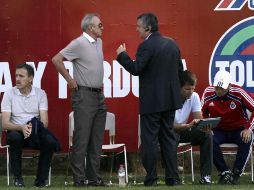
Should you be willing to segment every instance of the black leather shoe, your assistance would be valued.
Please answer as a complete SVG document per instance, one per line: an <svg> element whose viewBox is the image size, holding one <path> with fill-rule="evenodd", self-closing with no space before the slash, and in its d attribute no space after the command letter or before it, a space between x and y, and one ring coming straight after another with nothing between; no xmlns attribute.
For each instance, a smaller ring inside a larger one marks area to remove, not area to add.
<svg viewBox="0 0 254 190"><path fill-rule="evenodd" d="M233 170L232 179L233 177L232 184L237 185L239 184L239 179L242 172L239 170L235 168Z"/></svg>
<svg viewBox="0 0 254 190"><path fill-rule="evenodd" d="M36 179L34 183L34 186L37 187L41 188L46 187L46 183L45 180L42 180Z"/></svg>
<svg viewBox="0 0 254 190"><path fill-rule="evenodd" d="M81 181L75 181L73 185L75 186L73 187L85 187L87 185L84 180L79 180Z"/></svg>
<svg viewBox="0 0 254 190"><path fill-rule="evenodd" d="M87 185L90 186L106 186L104 182L103 183L103 179L102 181L101 179L96 181L90 180L89 180Z"/></svg>
<svg viewBox="0 0 254 190"><path fill-rule="evenodd" d="M157 186L157 180L154 181L149 183L144 183L144 186Z"/></svg>
<svg viewBox="0 0 254 190"><path fill-rule="evenodd" d="M20 187L21 188L25 187L24 182L22 177L15 177L14 180L14 186L16 187Z"/></svg>
<svg viewBox="0 0 254 190"><path fill-rule="evenodd" d="M182 185L179 179L175 179L171 178L166 180L166 185L169 186L177 186Z"/></svg>

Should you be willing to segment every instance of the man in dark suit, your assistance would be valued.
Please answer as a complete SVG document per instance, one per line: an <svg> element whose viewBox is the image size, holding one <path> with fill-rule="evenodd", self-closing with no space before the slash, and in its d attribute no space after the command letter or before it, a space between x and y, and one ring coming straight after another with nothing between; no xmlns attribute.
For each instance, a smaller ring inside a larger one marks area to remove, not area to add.
<svg viewBox="0 0 254 190"><path fill-rule="evenodd" d="M163 37L158 31L158 21L156 16L151 13L144 13L137 17L137 30L140 36L144 40L139 46L136 55L136 59L134 62L127 54L125 44L121 44L117 50L117 61L129 72L133 75L139 75L139 81L141 130L141 150L142 162L147 174L143 184L146 186L152 186L157 184L157 175L156 166L158 143L159 141L165 165L165 181L167 185L171 186L180 184L177 169L177 155L175 135L173 129L173 123L175 114L175 110L181 108L182 104L180 90L180 86L178 74L183 70L179 48L173 40L167 37Z"/></svg>

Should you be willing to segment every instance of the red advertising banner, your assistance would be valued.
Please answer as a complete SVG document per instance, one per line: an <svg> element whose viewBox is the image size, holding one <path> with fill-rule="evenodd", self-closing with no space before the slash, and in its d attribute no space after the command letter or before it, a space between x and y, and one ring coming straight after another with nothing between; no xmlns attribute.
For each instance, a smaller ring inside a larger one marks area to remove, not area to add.
<svg viewBox="0 0 254 190"><path fill-rule="evenodd" d="M145 12L152 12L157 15L159 22L159 29L162 34L171 37L176 40L180 47L183 61L188 69L196 73L198 80L196 90L201 97L204 88L212 82L214 75L218 70L223 69L230 71L233 81L253 93L254 89L253 65L254 55L254 19L253 15L254 5L254 0L141 0L132 1L114 0L74 0L70 1L64 0L24 0L20 1L14 0L1 0L0 16L0 100L7 89L15 85L15 64L26 62L35 66L35 72L34 85L45 90L49 101L49 128L54 132L61 142L63 149L67 151L68 143L68 116L71 111L70 94L65 81L56 71L50 59L73 39L82 34L80 26L81 20L86 13L95 12L100 14L104 29L103 38L104 60L104 93L108 110L116 114L116 142L125 142L129 152L137 150L138 138L138 78L131 75L120 66L116 60L116 48L122 43L126 43L128 53L135 59L135 54L138 45L141 41L136 30L136 17ZM72 72L71 64L66 61L66 66Z"/></svg>

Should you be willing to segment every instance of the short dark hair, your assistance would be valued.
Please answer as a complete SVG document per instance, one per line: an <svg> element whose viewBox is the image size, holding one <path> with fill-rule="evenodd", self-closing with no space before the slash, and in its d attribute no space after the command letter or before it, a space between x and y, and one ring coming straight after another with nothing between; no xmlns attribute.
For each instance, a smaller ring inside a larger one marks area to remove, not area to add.
<svg viewBox="0 0 254 190"><path fill-rule="evenodd" d="M197 78L195 74L188 70L183 71L180 75L180 83L182 88L184 85L192 85L192 86L196 85Z"/></svg>
<svg viewBox="0 0 254 190"><path fill-rule="evenodd" d="M144 13L140 15L136 18L139 20L141 20L142 23L144 28L149 28L147 27L151 26L151 32L155 32L158 31L158 20L156 16L152 13Z"/></svg>
<svg viewBox="0 0 254 190"><path fill-rule="evenodd" d="M34 77L34 69L31 65L24 63L20 64L19 63L16 67L16 69L23 69L27 70L28 75L29 77L32 76Z"/></svg>

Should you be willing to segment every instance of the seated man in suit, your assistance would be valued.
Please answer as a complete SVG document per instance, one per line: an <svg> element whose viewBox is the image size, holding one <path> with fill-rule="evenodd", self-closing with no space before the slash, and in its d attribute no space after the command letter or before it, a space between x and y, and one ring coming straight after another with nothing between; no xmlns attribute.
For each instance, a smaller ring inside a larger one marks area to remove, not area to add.
<svg viewBox="0 0 254 190"><path fill-rule="evenodd" d="M195 124L202 118L201 108L201 104L199 96L196 92L194 92L196 84L197 79L195 74L194 74L186 70L180 75L181 93L183 104L183 108L176 110L175 117L174 126L175 130L179 137L179 142L182 143L191 142L192 145L200 145L200 169L201 177L199 181L200 184L210 184L211 182L212 159L212 136L210 130L202 131L199 129L195 128ZM193 120L187 124L189 117L192 113Z"/></svg>
<svg viewBox="0 0 254 190"><path fill-rule="evenodd" d="M54 150L56 146L56 141L52 136L48 134L41 137L39 145L35 145L32 141L31 135L32 131L32 124L28 121L31 121L33 117L39 118L45 128L48 126L48 106L47 97L45 91L38 88L32 86L32 82L34 77L34 71L33 67L27 64L21 64L16 66L16 86L7 91L4 95L2 101L1 105L2 117L2 121L3 129L7 131L7 142L10 146L10 162L14 176L14 186L19 187L24 187L23 177L22 179L21 164L22 148L25 147L36 148L40 149L40 154L38 168L37 173L37 177L34 184L37 187L43 187L47 184L45 182L48 175L52 157Z"/></svg>
<svg viewBox="0 0 254 190"><path fill-rule="evenodd" d="M244 169L250 154L250 147L252 143L252 130L254 126L253 118L250 122L247 115L246 110L247 108L252 113L254 110L254 101L250 94L243 89L239 86L230 83L231 79L230 73L224 70L221 70L216 73L214 80L213 85L206 88L203 94L201 104L202 102L202 112L204 117L221 117L221 120L217 127L213 129L213 160L216 167L220 174L219 184L238 184L238 180ZM233 166L232 173L229 169L225 162L220 146L220 145L224 143L234 143L238 145L238 149L235 162Z"/></svg>

